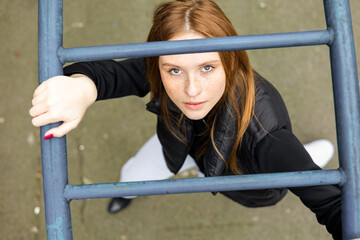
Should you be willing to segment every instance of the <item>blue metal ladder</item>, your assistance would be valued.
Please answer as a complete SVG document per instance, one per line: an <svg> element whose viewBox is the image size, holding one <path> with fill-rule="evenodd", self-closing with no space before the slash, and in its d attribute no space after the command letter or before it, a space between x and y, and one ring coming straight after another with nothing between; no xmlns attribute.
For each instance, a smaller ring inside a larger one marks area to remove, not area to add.
<svg viewBox="0 0 360 240"><path fill-rule="evenodd" d="M330 50L332 76L340 169L332 170L263 174L155 181L123 183L113 183L82 185L68 185L66 137L43 140L44 133L49 129L58 125L58 123L41 127L41 146L47 238L51 240L72 240L72 229L70 211L70 201L78 199L101 198L109 198L130 195L147 195L204 192L208 192L304 186L338 184L342 186L342 207L343 239L347 240L360 238L360 206L359 202L360 186L360 107L359 88L349 3L348 0L324 0L324 5L327 30L242 36L181 41L142 43L74 48L65 49L62 45L63 37L63 27L62 0L39 0L39 84L51 77L63 74L62 65L69 62L155 56L172 54L255 49L319 45L328 45Z"/></svg>

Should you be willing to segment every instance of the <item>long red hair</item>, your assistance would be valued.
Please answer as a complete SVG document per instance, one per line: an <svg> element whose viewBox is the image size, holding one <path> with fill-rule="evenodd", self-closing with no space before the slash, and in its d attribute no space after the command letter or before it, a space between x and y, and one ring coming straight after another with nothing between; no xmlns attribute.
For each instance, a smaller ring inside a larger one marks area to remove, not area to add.
<svg viewBox="0 0 360 240"><path fill-rule="evenodd" d="M153 20L153 24L148 36L147 42L160 41L167 41L177 34L189 31L197 32L208 38L219 37L236 36L237 32L230 21L216 3L211 0L176 0L163 3L158 6L155 11ZM219 52L220 57L225 71L226 79L226 84L223 96L210 112L206 118L206 123L209 128L206 137L210 136L210 139L214 147L223 160L226 161L217 149L213 138L215 122L218 117L219 110L224 104L229 105L228 109L234 109L236 116L236 139L232 151L228 160L228 166L233 173L241 174L240 170L237 164L237 151L240 147L243 136L253 115L254 104L255 100L255 90L253 73L246 50L235 51ZM161 114L170 130L174 133L171 129L175 120L176 125L180 127L183 120L183 115L176 119L171 116L168 110L168 102L169 98L162 83L159 70L159 57L149 57L147 60L147 76L150 83L151 100L159 99L161 106ZM200 156L204 154L207 144L205 144L199 151Z"/></svg>

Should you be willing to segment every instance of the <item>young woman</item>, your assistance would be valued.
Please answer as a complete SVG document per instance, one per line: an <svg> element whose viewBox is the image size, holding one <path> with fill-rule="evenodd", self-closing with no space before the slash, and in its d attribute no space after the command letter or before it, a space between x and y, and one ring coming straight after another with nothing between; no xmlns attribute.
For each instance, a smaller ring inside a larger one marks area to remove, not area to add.
<svg viewBox="0 0 360 240"><path fill-rule="evenodd" d="M134 171L126 171L128 176L124 181L136 180L140 176L146 176L150 179L165 178L195 164L200 172L208 176L314 170L320 169L313 161L308 153L292 132L289 118L284 102L275 88L252 69L245 51L228 51L141 58L122 61L100 61L74 64L64 69L64 74L71 77L60 76L52 78L40 85L35 91L30 114L33 118L33 125L39 126L58 121L65 122L60 126L45 133L45 139L62 136L76 127L81 120L86 110L94 101L131 95L143 96L150 92L151 100L146 109L158 115L157 134L143 147L141 156L161 155L160 162L152 171L143 162L132 159L125 167ZM231 23L219 7L212 0L179 0L162 3L155 11L153 24L148 37L148 41L168 41L233 36L238 35ZM340 189L337 185L293 188L289 189L300 198L303 203L315 213L320 224L324 224L335 239L341 239L341 208ZM276 204L285 196L287 189L267 189L261 190L222 192L225 196L247 207L258 207ZM165 163L169 171L156 175L164 169ZM129 201L119 203L123 208ZM114 204L123 199L117 198Z"/></svg>

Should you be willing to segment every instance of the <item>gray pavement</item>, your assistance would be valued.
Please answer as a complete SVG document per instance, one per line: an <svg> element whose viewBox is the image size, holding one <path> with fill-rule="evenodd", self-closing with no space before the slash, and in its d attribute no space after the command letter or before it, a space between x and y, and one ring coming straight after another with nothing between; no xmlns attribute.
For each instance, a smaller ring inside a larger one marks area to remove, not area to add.
<svg viewBox="0 0 360 240"><path fill-rule="evenodd" d="M213 197L210 193L139 197L121 214L109 215L106 210L109 199L72 201L71 205L74 239L118 239L122 240L155 239L199 240L204 239L292 239L330 239L324 227L317 223L314 215L291 193L275 207L247 209L219 195ZM1 75L0 86L0 184L0 240L46 240L46 233L42 190L39 130L33 127L28 112L33 91L37 85L37 0L0 0L0 71ZM148 97L143 99L130 97L124 99L99 102L91 107L79 127L68 135L69 181L73 184L112 182L117 181L120 168L155 131L155 117L144 110ZM326 138L336 143L331 80L327 47L322 46L312 47L248 51L255 69L272 82L280 91L288 107L296 134L303 143L320 138ZM151 16L155 5L161 1L138 0L76 1L64 0L64 47L71 47L138 42L144 41L151 23ZM253 34L324 29L325 23L321 1L291 0L217 0L219 4L228 15L238 30L239 34ZM360 0L351 0L355 40L358 59L360 55ZM336 156L327 168L338 168ZM178 177L193 176L191 171Z"/></svg>

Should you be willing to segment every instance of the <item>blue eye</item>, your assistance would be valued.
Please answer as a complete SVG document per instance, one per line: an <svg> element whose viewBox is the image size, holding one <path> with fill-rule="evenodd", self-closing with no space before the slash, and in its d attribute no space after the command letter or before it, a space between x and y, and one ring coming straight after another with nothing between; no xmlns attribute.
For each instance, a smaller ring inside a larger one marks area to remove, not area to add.
<svg viewBox="0 0 360 240"><path fill-rule="evenodd" d="M203 67L203 71L206 72L212 71L211 70L215 67L209 66L211 65L207 65Z"/></svg>
<svg viewBox="0 0 360 240"><path fill-rule="evenodd" d="M174 75L179 75L181 72L181 70L177 69L173 68L175 69L171 69L169 72Z"/></svg>

